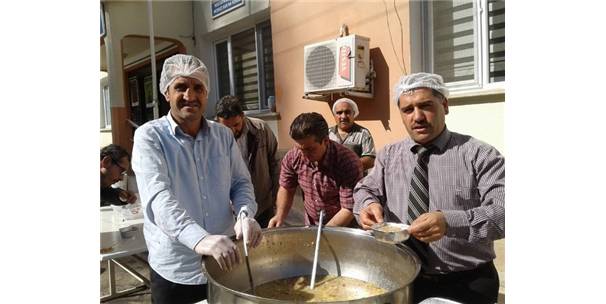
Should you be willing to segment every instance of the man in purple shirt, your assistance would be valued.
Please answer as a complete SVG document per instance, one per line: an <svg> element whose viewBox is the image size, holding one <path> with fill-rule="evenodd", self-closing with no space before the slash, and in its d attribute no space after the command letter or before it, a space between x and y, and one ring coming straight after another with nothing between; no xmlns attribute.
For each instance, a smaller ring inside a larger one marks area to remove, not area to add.
<svg viewBox="0 0 606 304"><path fill-rule="evenodd" d="M353 189L362 176L362 165L357 155L346 147L328 139L328 126L325 120L319 113L301 113L293 122L290 127L290 135L295 141L295 147L288 151L282 160L276 206L276 214L269 222L268 227L278 227L282 225L292 205L294 194L297 186L301 187L303 193L305 212L305 224L318 225L320 210L325 209L324 224L328 226L348 226L355 223L352 211L353 203Z"/></svg>
<svg viewBox="0 0 606 304"><path fill-rule="evenodd" d="M410 137L386 146L378 153L373 171L356 186L354 194L354 212L363 228L368 229L375 223L384 221L410 223L409 230L412 236L407 243L422 259L422 269L413 286L414 303L429 297L442 297L465 303L496 303L498 298L499 280L493 261L495 257L493 241L505 238L505 207L504 203L505 173L504 157L493 147L470 136L449 131L445 122L445 116L448 112L448 91L439 75L424 73L403 76L396 86L395 99L401 114L402 120Z"/></svg>

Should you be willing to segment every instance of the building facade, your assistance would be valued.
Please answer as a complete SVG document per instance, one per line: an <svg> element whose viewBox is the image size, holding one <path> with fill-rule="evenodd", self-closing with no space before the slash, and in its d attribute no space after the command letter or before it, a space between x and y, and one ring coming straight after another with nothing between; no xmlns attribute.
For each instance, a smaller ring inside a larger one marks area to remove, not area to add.
<svg viewBox="0 0 606 304"><path fill-rule="evenodd" d="M322 1L290 0L124 1L101 1L101 65L100 128L101 146L113 142L131 149L134 131L138 125L166 114L169 108L157 85L164 58L178 53L191 54L200 58L208 66L211 81L206 117L213 120L216 101L227 93L239 96L248 115L264 119L274 131L282 153L292 147L293 143L289 136L289 125L298 114L313 111L322 114L330 125L335 125L331 110L334 100L346 95L357 102L360 113L356 122L369 129L373 136L377 150L407 135L393 98L392 87L402 75L414 72L433 72L443 75L451 90L446 124L450 130L471 135L494 146L504 155L505 53L505 0L410 1L406 0L386 1L375 0L355 1L340 0ZM374 73L372 97L352 96L340 91L325 95L320 100L304 98L305 74L304 46L338 38L346 25L349 33L369 38L369 55ZM496 243L498 253L497 264L504 288L503 266L504 242ZM155 68L149 58L155 52Z"/></svg>
<svg viewBox="0 0 606 304"><path fill-rule="evenodd" d="M360 109L359 124L369 129L373 135L377 149L406 135L397 107L391 102L393 85L401 75L421 71L432 71L443 75L451 87L450 112L446 122L450 129L469 134L495 146L504 154L503 123L505 94L504 29L504 2L481 0L421 2L417 1L399 1L388 3L381 1L240 1L151 1L155 45L157 82L164 58L176 53L194 54L207 63L211 76L211 89L206 115L213 119L215 102L224 94L240 95L248 115L260 117L268 122L278 137L280 149L288 149L293 144L288 135L289 124L300 113L313 111L321 113L331 125L334 121L330 110L334 100L346 95L338 91L320 100L304 99L304 46L337 38L343 25L348 27L349 33L369 38L370 57L375 74L373 98L349 96L357 102ZM153 101L149 37L149 2L133 1L103 1L103 6L107 31L101 45L101 70L106 73L106 95L110 101L104 103L102 93L102 115L109 114L112 141L130 147L134 128L148 120L164 115L169 108L159 91Z"/></svg>

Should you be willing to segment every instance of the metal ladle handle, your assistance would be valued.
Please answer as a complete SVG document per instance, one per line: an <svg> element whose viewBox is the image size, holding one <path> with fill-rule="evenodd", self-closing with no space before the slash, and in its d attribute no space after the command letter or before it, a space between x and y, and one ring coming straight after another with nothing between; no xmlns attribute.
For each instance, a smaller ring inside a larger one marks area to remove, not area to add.
<svg viewBox="0 0 606 304"><path fill-rule="evenodd" d="M321 210L320 213L319 221L316 240L313 264L312 273L311 278L310 289L314 289L316 274L317 263L319 248L320 240L322 225L324 214L324 210Z"/></svg>
<svg viewBox="0 0 606 304"><path fill-rule="evenodd" d="M256 294L253 280L250 266L248 250L247 246L248 238L248 231L244 231L244 227L242 227L243 241L244 250L245 254L245 261L247 269L248 276L252 294L254 295ZM244 213L240 213L240 220L243 221L246 216Z"/></svg>

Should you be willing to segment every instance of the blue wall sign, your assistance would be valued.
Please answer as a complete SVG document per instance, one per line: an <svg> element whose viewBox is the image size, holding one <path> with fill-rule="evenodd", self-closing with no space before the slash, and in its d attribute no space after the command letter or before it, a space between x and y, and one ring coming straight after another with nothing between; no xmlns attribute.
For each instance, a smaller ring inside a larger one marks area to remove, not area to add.
<svg viewBox="0 0 606 304"><path fill-rule="evenodd" d="M212 18L216 18L229 12L244 5L244 0L212 0L211 3Z"/></svg>

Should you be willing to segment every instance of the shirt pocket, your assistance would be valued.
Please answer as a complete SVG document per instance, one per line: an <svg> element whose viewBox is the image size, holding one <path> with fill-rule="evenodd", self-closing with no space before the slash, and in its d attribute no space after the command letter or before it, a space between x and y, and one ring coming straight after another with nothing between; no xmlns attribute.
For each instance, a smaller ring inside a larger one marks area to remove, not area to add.
<svg viewBox="0 0 606 304"><path fill-rule="evenodd" d="M228 193L231 183L231 172L230 153L225 152L221 151L215 151L209 155L208 164L208 168L209 182L211 186L218 186L211 188L213 192L218 192L216 194L225 195L226 190Z"/></svg>
<svg viewBox="0 0 606 304"><path fill-rule="evenodd" d="M323 176L321 184L316 184L315 186L318 190L319 195L322 200L326 203L333 201L339 201L339 188L335 180L326 176ZM314 180L314 185L316 182Z"/></svg>
<svg viewBox="0 0 606 304"><path fill-rule="evenodd" d="M454 168L451 167L447 168L442 168L437 183L430 182L430 194L435 197L436 209L453 210L468 210L480 206L480 194L476 183L472 175L468 172L461 171ZM432 184L437 185L438 191L432 192L431 188Z"/></svg>

